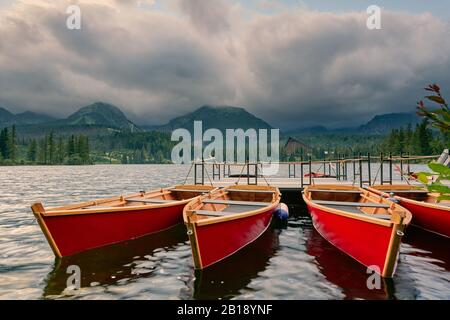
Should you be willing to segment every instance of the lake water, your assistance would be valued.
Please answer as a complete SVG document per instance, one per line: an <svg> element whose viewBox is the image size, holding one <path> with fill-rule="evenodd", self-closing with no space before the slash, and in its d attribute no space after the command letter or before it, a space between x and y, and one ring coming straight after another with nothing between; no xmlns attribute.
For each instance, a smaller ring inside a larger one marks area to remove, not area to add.
<svg viewBox="0 0 450 320"><path fill-rule="evenodd" d="M194 270L188 239L183 225L168 231L125 243L95 250L62 260L56 260L30 210L30 204L41 201L47 206L52 206L156 188L183 182L189 167L170 165L109 165L79 167L0 167L0 299L450 299L450 241L412 228L408 229L402 245L398 268L394 279L383 281L381 290L369 290L366 286L367 274L364 268L326 242L313 228L309 217L303 206L291 207L291 217L287 225L274 224L265 234L252 244L232 257L202 272ZM79 265L82 275L82 288L77 291L66 290L67 268L71 265Z"/></svg>

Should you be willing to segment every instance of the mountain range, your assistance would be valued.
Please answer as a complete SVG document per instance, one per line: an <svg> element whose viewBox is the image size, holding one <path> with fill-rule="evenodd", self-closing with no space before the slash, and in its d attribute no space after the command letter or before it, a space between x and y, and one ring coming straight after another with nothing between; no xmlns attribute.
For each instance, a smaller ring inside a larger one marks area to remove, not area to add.
<svg viewBox="0 0 450 320"><path fill-rule="evenodd" d="M166 124L161 126L156 126L148 128L156 131L167 132L171 132L176 129L181 128L187 129L188 131L193 132L194 121L202 121L202 125L203 131L213 128L218 129L224 133L226 129L233 128L239 128L245 130L250 128L261 129L272 129L271 125L242 108L227 106L209 106L205 105L190 113L173 119Z"/></svg>
<svg viewBox="0 0 450 320"><path fill-rule="evenodd" d="M0 107L0 127L6 127L14 125L27 125L45 123L51 122L57 120L50 116L44 114L40 114L28 111L22 113L14 114L4 108Z"/></svg>
<svg viewBox="0 0 450 320"><path fill-rule="evenodd" d="M57 119L50 116L29 111L17 114L12 113L6 109L0 107L0 128L16 125L19 132L34 134L44 131L56 131L66 133L75 131L79 133L85 131L92 132L129 131L133 132L150 131L170 132L178 128L184 128L193 132L193 121L203 121L203 131L212 128L216 128L222 131L228 128L241 128L245 130L250 128L261 129L273 129L270 124L250 113L243 108L228 106L203 106L191 112L173 119L164 125L156 126L138 126L128 119L124 113L116 106L102 102L96 102L81 109L64 119ZM329 129L323 126L318 126L288 131L284 133L291 135L302 134L350 133L357 134L384 134L395 128L399 128L410 124L414 125L420 121L419 117L413 113L390 113L376 116L365 124L358 127L335 129Z"/></svg>

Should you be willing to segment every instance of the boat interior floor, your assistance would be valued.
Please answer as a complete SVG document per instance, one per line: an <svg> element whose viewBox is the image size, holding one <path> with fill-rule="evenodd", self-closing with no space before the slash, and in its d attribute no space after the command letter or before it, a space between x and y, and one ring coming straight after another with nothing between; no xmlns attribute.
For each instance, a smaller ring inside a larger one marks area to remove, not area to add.
<svg viewBox="0 0 450 320"><path fill-rule="evenodd" d="M390 220L391 218L391 216L389 215L375 214L368 214L361 210L357 207L353 207L334 205L327 205L327 207L337 210L341 211L348 212L365 216L382 219L386 220Z"/></svg>

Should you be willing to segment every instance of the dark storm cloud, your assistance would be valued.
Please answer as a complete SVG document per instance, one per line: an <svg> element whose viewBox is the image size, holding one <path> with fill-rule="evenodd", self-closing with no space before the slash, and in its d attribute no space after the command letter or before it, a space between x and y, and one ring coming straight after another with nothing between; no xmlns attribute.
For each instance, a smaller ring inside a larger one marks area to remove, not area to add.
<svg viewBox="0 0 450 320"><path fill-rule="evenodd" d="M436 80L449 89L450 51L449 25L428 14L416 16L403 13L383 12L383 30L370 31L366 27L366 13L332 14L299 9L267 16L246 9L237 2L218 0L201 1L197 0L169 1L168 9L142 9L142 5L151 5L153 1L79 1L83 15L82 31L72 31L65 28L67 2L43 1L23 1L0 12L0 104L18 110L28 109L65 116L85 104L99 100L115 103L139 123L159 123L204 104L224 104L244 106L250 111L276 125L299 127L318 124L341 126L361 123L378 113L412 111L424 85Z"/></svg>

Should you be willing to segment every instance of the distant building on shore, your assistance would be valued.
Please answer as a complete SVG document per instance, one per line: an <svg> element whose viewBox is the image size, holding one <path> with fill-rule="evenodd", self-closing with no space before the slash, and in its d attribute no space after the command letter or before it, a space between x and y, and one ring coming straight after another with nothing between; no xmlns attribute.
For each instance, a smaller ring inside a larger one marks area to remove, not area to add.
<svg viewBox="0 0 450 320"><path fill-rule="evenodd" d="M286 154L289 156L303 156L311 153L312 152L312 148L300 141L291 137L289 137L289 138L285 145Z"/></svg>

